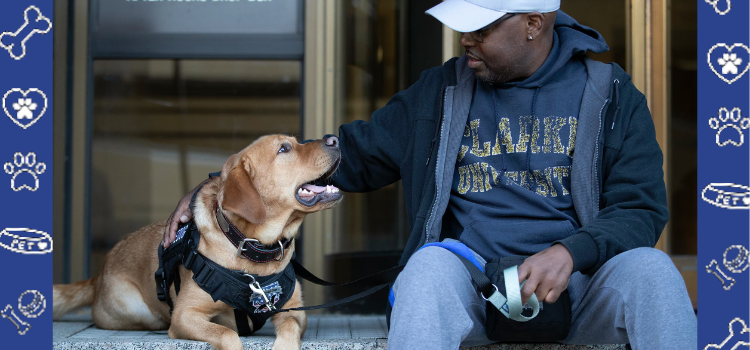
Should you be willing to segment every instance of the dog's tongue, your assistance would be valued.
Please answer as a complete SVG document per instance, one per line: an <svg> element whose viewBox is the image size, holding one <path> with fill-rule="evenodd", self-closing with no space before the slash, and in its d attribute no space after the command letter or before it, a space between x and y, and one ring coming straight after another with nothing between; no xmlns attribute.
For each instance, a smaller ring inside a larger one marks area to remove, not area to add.
<svg viewBox="0 0 750 350"><path fill-rule="evenodd" d="M326 191L326 187L318 186L310 184L306 184L301 186L302 188L315 193L321 193Z"/></svg>

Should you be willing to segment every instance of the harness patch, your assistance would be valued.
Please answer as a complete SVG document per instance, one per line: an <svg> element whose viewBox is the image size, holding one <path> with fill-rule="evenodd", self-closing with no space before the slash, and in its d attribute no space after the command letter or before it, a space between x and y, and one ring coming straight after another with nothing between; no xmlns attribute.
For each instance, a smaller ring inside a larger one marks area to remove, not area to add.
<svg viewBox="0 0 750 350"><path fill-rule="evenodd" d="M263 291L271 302L276 305L280 299L281 294L283 294L282 288L278 282L275 282L263 287ZM255 307L254 313L264 313L270 311L265 302L262 296L258 293L253 293L250 299L252 303L253 307Z"/></svg>
<svg viewBox="0 0 750 350"><path fill-rule="evenodd" d="M176 238L175 239L172 243L173 244L178 241L182 239L187 231L187 229L189 225L186 224L179 228L176 234Z"/></svg>

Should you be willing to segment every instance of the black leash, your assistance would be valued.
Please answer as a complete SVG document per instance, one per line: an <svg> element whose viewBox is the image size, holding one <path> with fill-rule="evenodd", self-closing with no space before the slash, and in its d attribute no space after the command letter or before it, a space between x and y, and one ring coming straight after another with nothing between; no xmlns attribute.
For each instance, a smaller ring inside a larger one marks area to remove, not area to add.
<svg viewBox="0 0 750 350"><path fill-rule="evenodd" d="M293 266L296 275L301 278L318 285L329 287L338 287L342 286L357 287L372 285L372 280L378 281L380 284L370 288L364 291L336 301L320 305L302 307L287 309L277 309L271 312L276 313L291 311L299 311L314 310L332 307L344 304L367 297L389 286L390 283L394 282L399 273L403 270L405 264L400 265L384 270L375 273L353 281L338 284L326 281L319 278L307 270L298 262L293 258L290 262Z"/></svg>

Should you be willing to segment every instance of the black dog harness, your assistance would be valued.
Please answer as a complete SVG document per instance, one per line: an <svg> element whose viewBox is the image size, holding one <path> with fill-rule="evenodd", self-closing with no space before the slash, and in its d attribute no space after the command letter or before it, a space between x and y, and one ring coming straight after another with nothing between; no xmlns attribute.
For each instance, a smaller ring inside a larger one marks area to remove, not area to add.
<svg viewBox="0 0 750 350"><path fill-rule="evenodd" d="M160 244L158 252L159 267L155 275L158 299L165 302L173 309L172 299L169 294L169 289L174 282L176 294L179 294L181 281L178 269L180 265L193 272L193 279L198 286L211 296L214 301L221 300L234 309L238 332L241 336L248 335L261 328L268 318L274 315L275 305L284 305L291 297L294 291L296 280L293 265L289 264L281 273L267 276L252 275L228 269L197 252L200 239L200 234L194 222L190 222L178 230L178 239L165 251ZM247 321L248 316L252 322L252 330Z"/></svg>
<svg viewBox="0 0 750 350"><path fill-rule="evenodd" d="M239 336L249 335L262 327L266 320L276 313L276 305L284 305L292 296L296 283L296 278L293 264L289 264L282 272L266 276L262 276L231 270L220 265L199 253L200 231L192 220L178 229L176 240L165 250L161 244L158 249L159 266L155 274L158 300L168 303L171 313L174 306L168 290L174 283L176 294L179 294L181 282L179 271L180 265L193 272L193 279L198 286L211 296L214 302L220 300L233 308ZM246 238L223 214L217 204L215 210L216 220L226 237L238 248L237 255L259 263L273 261L280 255L279 260L283 259L285 249L291 245L292 240L281 240L278 247L273 249L260 245L257 240ZM201 188L197 188L191 199L190 208L194 211L194 202ZM247 320L248 316L253 324L252 330Z"/></svg>
<svg viewBox="0 0 750 350"><path fill-rule="evenodd" d="M211 296L214 302L220 300L233 308L239 336L250 335L262 327L269 318L277 313L296 310L301 311L320 309L347 303L373 294L378 291L387 287L393 281L405 265L400 265L348 283L336 284L325 281L315 276L298 263L293 256L285 269L281 273L265 276L253 275L223 267L198 252L200 233L193 220L179 228L176 239L166 251L160 243L158 250L159 265L155 275L158 300L168 303L171 313L174 307L169 291L173 283L177 295L180 291L181 280L179 272L180 265L193 272L193 279L198 286ZM381 283L369 289L346 298L323 305L285 309L276 308L290 300L296 285L296 276L322 286L345 286L356 287ZM237 249L237 255L259 263L284 259L284 251L291 245L293 239L279 241L276 248L261 245L257 240L246 238L226 217L217 204L215 210L216 220L224 234ZM194 202L200 189L198 188L191 199L190 209L194 211ZM249 317L253 326L252 330L247 320Z"/></svg>

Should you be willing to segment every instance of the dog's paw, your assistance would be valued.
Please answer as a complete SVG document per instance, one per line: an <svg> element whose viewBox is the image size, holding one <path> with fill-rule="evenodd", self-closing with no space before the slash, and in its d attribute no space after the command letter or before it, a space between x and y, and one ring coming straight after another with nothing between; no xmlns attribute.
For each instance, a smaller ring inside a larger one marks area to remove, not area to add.
<svg viewBox="0 0 750 350"><path fill-rule="evenodd" d="M301 341L298 339L291 339L293 340L287 339L277 338L274 342L272 349L273 350L299 350L301 347Z"/></svg>

